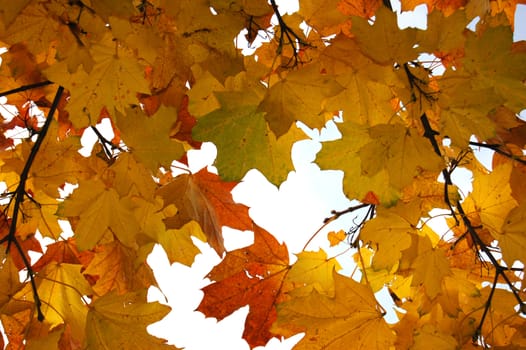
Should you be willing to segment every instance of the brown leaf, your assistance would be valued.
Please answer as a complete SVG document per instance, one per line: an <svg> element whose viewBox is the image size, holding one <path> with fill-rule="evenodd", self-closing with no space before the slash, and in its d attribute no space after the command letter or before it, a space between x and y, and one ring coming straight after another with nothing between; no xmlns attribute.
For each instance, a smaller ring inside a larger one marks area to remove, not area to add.
<svg viewBox="0 0 526 350"><path fill-rule="evenodd" d="M223 182L218 176L203 169L195 174L185 174L177 176L174 180L161 188L158 193L164 200L164 206L175 204L178 210L177 214L165 220L166 227L178 229L191 220L197 221L202 228L211 246L221 255L225 250L221 231L223 226L228 226L240 230L249 230L252 226L247 207L234 201L230 192L238 182Z"/></svg>

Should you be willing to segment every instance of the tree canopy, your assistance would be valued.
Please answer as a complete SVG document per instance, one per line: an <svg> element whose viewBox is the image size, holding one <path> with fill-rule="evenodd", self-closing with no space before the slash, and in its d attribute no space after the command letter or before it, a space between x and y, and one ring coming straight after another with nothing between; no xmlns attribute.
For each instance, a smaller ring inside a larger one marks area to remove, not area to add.
<svg viewBox="0 0 526 350"><path fill-rule="evenodd" d="M4 2L0 10L0 44L8 50L1 56L0 79L3 118L0 136L0 180L4 185L0 215L0 318L10 349L169 349L174 347L148 333L145 327L165 317L170 307L147 300L147 289L157 284L146 258L156 244L162 245L170 261L190 266L199 252L192 239L204 240L224 259L212 270L198 311L220 320L246 304L250 307L243 336L251 347L264 345L272 338L304 333L296 349L470 349L476 346L515 349L526 347L526 288L524 281L526 254L526 123L517 116L526 106L526 41L513 42L514 13L519 0L402 0L402 12L426 3L429 12L426 29L401 28L388 0L299 0L299 11L288 15L272 0L251 1L239 0L25 0ZM328 234L331 244L349 247L345 256L330 256L323 250L305 250L291 263L288 248L250 218L247 207L234 201L230 192L250 169L257 169L278 187L294 169L290 155L292 144L307 137L297 125L319 130L335 119L342 138L324 143L314 162L322 169L343 171L343 192L357 204L328 214L324 225L361 212L354 225ZM185 165L187 152L209 141L217 145L216 174L204 170L175 176L170 168L174 159ZM222 227L254 231L254 244L231 251L225 250ZM398 323L388 324L374 293L386 287L397 308ZM79 154L81 136L89 129L99 140L89 157ZM466 192L453 180L459 168L471 172L473 191ZM436 233L428 223L435 219L432 209L441 209L449 230ZM341 274L340 259L355 259L361 277ZM493 150L491 170L480 163L473 149ZM114 139L104 138L97 125L104 120L111 122ZM241 55L240 37L256 47L251 55ZM62 220L70 223L73 237L63 235ZM44 247L36 232L54 242ZM77 186L71 194L64 194L67 183ZM29 251L43 253L32 263Z"/></svg>

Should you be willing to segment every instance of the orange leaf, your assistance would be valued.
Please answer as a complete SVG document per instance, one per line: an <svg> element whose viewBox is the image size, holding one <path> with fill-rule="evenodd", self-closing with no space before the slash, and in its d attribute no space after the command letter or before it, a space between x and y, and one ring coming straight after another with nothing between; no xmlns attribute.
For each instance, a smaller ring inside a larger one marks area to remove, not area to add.
<svg viewBox="0 0 526 350"><path fill-rule="evenodd" d="M83 273L85 275L97 277L96 282L92 287L95 293L101 296L115 290L119 295L136 289L141 286L146 287L150 285L155 285L155 282L148 267L143 264L138 264L138 258L136 252L117 241L114 241L109 243L95 248L95 253L94 258Z"/></svg>
<svg viewBox="0 0 526 350"><path fill-rule="evenodd" d="M382 1L378 0L342 0L337 4L338 9L344 14L348 16L359 16L365 18L369 18L373 16L378 8L382 5Z"/></svg>
<svg viewBox="0 0 526 350"><path fill-rule="evenodd" d="M75 264L81 264L80 256L74 239L69 239L67 240L61 240L47 246L47 249L43 256L33 265L33 271L38 272L51 262Z"/></svg>
<svg viewBox="0 0 526 350"><path fill-rule="evenodd" d="M227 253L223 261L212 270L208 277L216 282L203 288L204 297L197 310L209 317L214 317L220 320L227 316L239 308L247 305L251 306L246 321L243 336L252 347L266 344L272 337L269 328L276 319L276 312L274 304L280 300L287 287L282 284L289 270L288 251L284 244L279 244L271 234L254 224L254 245Z"/></svg>
<svg viewBox="0 0 526 350"><path fill-rule="evenodd" d="M165 207L173 203L178 209L177 215L165 220L166 228L180 228L189 221L194 220L199 223L211 246L221 255L224 251L223 238L221 234L222 226L227 226L241 230L248 230L252 228L251 220L248 214L248 207L234 202L231 191L238 182L224 182L218 176L203 169L195 174L185 174L177 176L174 180L161 188L158 193L164 200Z"/></svg>
<svg viewBox="0 0 526 350"><path fill-rule="evenodd" d="M327 237L330 243L331 248L332 247L337 245L346 239L347 236L344 230L339 230L338 232L332 231L328 233Z"/></svg>

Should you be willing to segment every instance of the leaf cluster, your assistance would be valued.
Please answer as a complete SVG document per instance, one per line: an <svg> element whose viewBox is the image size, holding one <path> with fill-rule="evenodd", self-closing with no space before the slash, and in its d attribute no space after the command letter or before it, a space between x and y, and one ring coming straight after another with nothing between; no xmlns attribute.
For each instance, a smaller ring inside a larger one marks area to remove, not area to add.
<svg viewBox="0 0 526 350"><path fill-rule="evenodd" d="M199 251L194 240L206 241L223 259L209 274L212 283L203 288L204 297L197 310L220 320L246 304L250 306L243 335L251 347L267 344L270 338L305 333L296 349L468 348L472 347L521 348L526 344L526 287L524 283L526 256L526 156L526 124L517 114L526 107L526 46L512 38L516 0L487 2L402 0L402 12L426 3L429 12L426 29L400 29L388 1L336 0L299 0L299 11L285 15L276 2L229 0L129 0L109 1L23 0L1 5L0 14L0 41L7 49L1 59L0 181L5 187L0 199L0 317L10 348L83 349L173 348L147 332L145 327L163 318L171 309L158 302L147 302L147 289L157 284L146 258L156 244L162 245L171 263L191 265ZM290 156L293 143L307 137L296 125L321 130L329 121L336 121L342 138L324 143L315 161L324 170L342 170L344 194L358 205L332 212L315 236L329 224L340 225L340 231L327 233L331 245L347 248L337 257L323 250L303 250L292 263L286 245L251 220L247 207L233 200L231 191L250 169L257 169L278 187L294 169ZM216 175L204 169L192 174L186 167L188 151L199 148L204 141L217 145ZM222 235L223 226L255 232L253 245L227 252ZM374 293L386 288L396 306L397 322L389 325ZM80 155L82 136L95 134L97 141L90 155ZM471 173L473 190L462 189L455 179L461 168ZM234 40L244 35L255 52L244 56ZM491 170L482 164L476 154L477 149L491 150ZM345 276L341 270L341 264L356 263L360 276ZM346 228L341 218L350 214L362 217ZM99 129L102 122L111 124L112 137ZM442 232L430 223L445 218ZM184 168L181 175L173 171L174 160ZM71 227L72 234L63 232L64 222Z"/></svg>

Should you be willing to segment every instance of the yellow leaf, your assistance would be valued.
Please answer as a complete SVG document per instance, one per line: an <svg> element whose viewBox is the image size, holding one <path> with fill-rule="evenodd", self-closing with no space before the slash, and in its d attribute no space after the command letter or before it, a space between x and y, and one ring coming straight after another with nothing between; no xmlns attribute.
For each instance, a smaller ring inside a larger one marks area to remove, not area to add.
<svg viewBox="0 0 526 350"><path fill-rule="evenodd" d="M526 203L522 203L521 205L511 210L505 219L502 228L502 234L498 235L499 245L502 251L503 258L510 267L515 261L519 261L524 264L526 261Z"/></svg>
<svg viewBox="0 0 526 350"><path fill-rule="evenodd" d="M3 251L0 255L2 259L2 263L0 266L0 308L2 308L4 304L8 303L15 294L22 286L19 279L19 273L10 256L4 256Z"/></svg>
<svg viewBox="0 0 526 350"><path fill-rule="evenodd" d="M390 185L387 172L383 169L371 176L367 176L362 173L361 159L358 153L360 149L371 141L367 128L361 125L351 122L344 122L339 128L342 134L342 139L336 140L323 145L322 149L317 156L317 162L322 169L340 169L344 171L343 188L346 195L350 198L361 199L365 197L369 191L373 191L379 199L381 204L387 206L395 204L399 197L399 192Z"/></svg>
<svg viewBox="0 0 526 350"><path fill-rule="evenodd" d="M190 221L184 225L181 229L171 229L164 232L163 234L159 235L159 242L165 251L171 264L175 262L179 262L190 267L194 261L196 255L200 253L200 251L194 244L191 237L195 237L204 242L206 241L206 237L202 231L198 223L194 221Z"/></svg>
<svg viewBox="0 0 526 350"><path fill-rule="evenodd" d="M116 111L124 114L129 105L138 105L137 93L149 93L149 86L146 80L143 67L132 53L121 47L111 37L107 37L99 43L93 45L91 50L95 65L89 73L80 67L75 73L69 74L66 62L58 63L45 70L46 77L70 90L71 97L66 107L75 126L80 127L98 123L99 114L105 106L112 115Z"/></svg>
<svg viewBox="0 0 526 350"><path fill-rule="evenodd" d="M427 348L432 349L438 349L451 350L458 349L458 343L454 337L439 330L434 326L430 324L426 324L418 330L414 336L414 340L413 349L423 349Z"/></svg>
<svg viewBox="0 0 526 350"><path fill-rule="evenodd" d="M402 250L409 248L412 240L411 236L415 230L415 223L395 212L378 207L377 216L365 224L360 234L360 239L371 247L375 252L372 264L373 269L377 270L386 269L389 271L396 267L400 259Z"/></svg>
<svg viewBox="0 0 526 350"><path fill-rule="evenodd" d="M328 120L332 118L332 113L327 114L323 112L323 103L326 98L333 96L341 92L343 88L336 82L332 76L320 73L320 68L316 66L310 65L305 68L290 72L286 77L270 87L266 96L261 103L259 108L266 113L265 118L268 122L271 129L278 138L289 130L292 124L299 120L311 128L322 128Z"/></svg>
<svg viewBox="0 0 526 350"><path fill-rule="evenodd" d="M49 326L54 327L60 324L65 323L69 325L75 338L82 342L85 337L85 325L88 308L83 299L84 296L93 294L91 288L81 272L81 265L51 262L44 270L39 273L38 295L42 301L42 311Z"/></svg>
<svg viewBox="0 0 526 350"><path fill-rule="evenodd" d="M401 63L410 61L416 58L417 54L414 48L416 37L416 30L413 28L399 29L396 14L382 6L376 11L374 25L369 24L368 19L358 18L353 19L352 33L354 34L359 45L362 50L366 55L377 63L391 66L396 62Z"/></svg>
<svg viewBox="0 0 526 350"><path fill-rule="evenodd" d="M338 232L332 231L328 233L327 237L330 243L330 246L333 247L344 241L347 237L346 232L343 230L339 230Z"/></svg>
<svg viewBox="0 0 526 350"><path fill-rule="evenodd" d="M81 250L89 249L95 246L103 237L108 229L124 244L132 247L135 243L135 237L139 231L139 226L134 216L129 199L125 198L121 199L114 188L106 188L102 181L90 180L80 183L79 188L70 196L65 200L59 214L64 217L74 217L78 216L80 219L77 225L74 229L77 239L78 248Z"/></svg>
<svg viewBox="0 0 526 350"><path fill-rule="evenodd" d="M137 349L141 350L164 349L174 349L174 347L166 345L164 340L149 335L146 330L147 326L162 319L169 312L170 308L157 302L151 303L146 303L146 291L132 292L122 295L117 295L113 293L108 294L98 299L92 304L87 316L86 329L87 344L89 349L105 349L109 350L118 349Z"/></svg>
<svg viewBox="0 0 526 350"><path fill-rule="evenodd" d="M408 129L401 125L392 125L383 124L372 127L369 131L372 141L360 149L359 153L361 160L363 175L372 176L376 174L382 169L386 169L389 175L389 181L396 188L400 190L411 183L415 177L421 174L424 170L436 172L437 176L444 165L440 158L433 151L431 145L428 140L417 134L413 133Z"/></svg>
<svg viewBox="0 0 526 350"><path fill-rule="evenodd" d="M321 294L330 295L330 296L334 295L334 286L333 271L337 271L341 269L341 266L335 258L328 259L326 253L322 250L315 252L304 251L297 255L298 259L292 266L287 275L286 280L292 282L296 288L295 293L298 293L298 288L302 288L303 293L309 294L312 289L314 289Z"/></svg>
<svg viewBox="0 0 526 350"><path fill-rule="evenodd" d="M449 262L443 250L439 248L433 248L430 239L427 237L422 237L418 236L418 254L413 262L411 266L413 268L414 272L412 283L413 286L423 286L427 295L432 299L436 297L442 290L442 282L445 277L451 274L450 269Z"/></svg>
<svg viewBox="0 0 526 350"><path fill-rule="evenodd" d="M358 283L349 278L333 272L335 287L335 293L333 297L318 293L314 288L308 296L298 297L278 304L278 318L272 327L273 331L287 336L300 332L306 333L300 342L296 345L295 349L325 349L329 350L354 349L387 349L394 344L395 334L389 328L378 308L376 300L369 287Z"/></svg>
<svg viewBox="0 0 526 350"><path fill-rule="evenodd" d="M518 205L517 201L511 196L511 189L509 181L512 168L512 164L508 163L494 168L492 172L488 174L476 169L474 171L473 191L468 198L473 202L467 201L464 209L468 215L478 214L481 222L485 229L488 229L494 238L498 239L505 220L510 211Z"/></svg>
<svg viewBox="0 0 526 350"><path fill-rule="evenodd" d="M117 113L116 123L121 132L123 140L131 150L134 156L155 174L160 166L169 167L174 160L178 160L184 153L185 149L182 143L170 137L172 128L177 119L177 113L175 109L169 107L161 106L155 114L149 117L139 107L133 108L128 108L122 113Z"/></svg>

